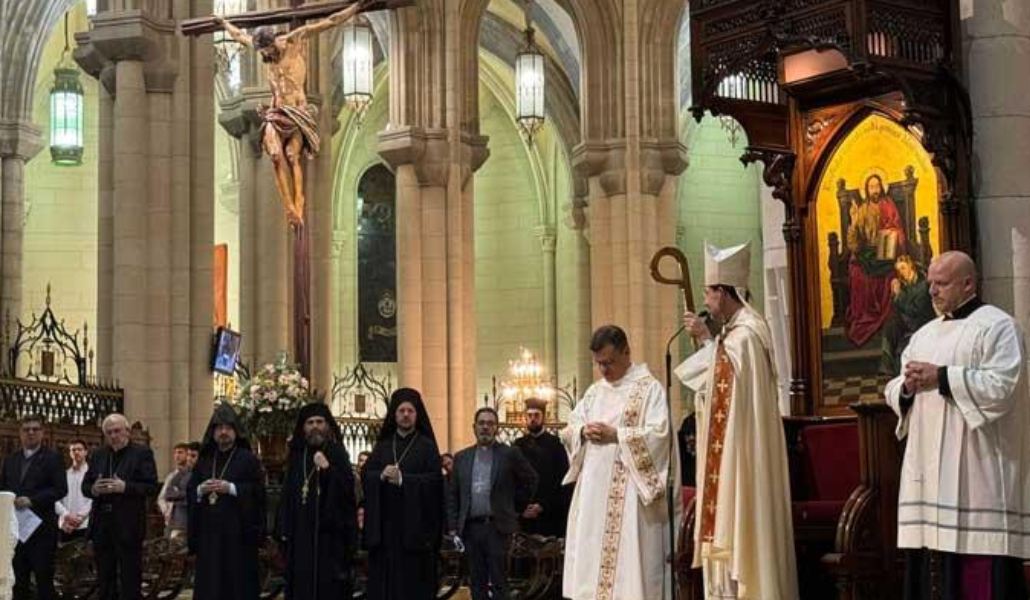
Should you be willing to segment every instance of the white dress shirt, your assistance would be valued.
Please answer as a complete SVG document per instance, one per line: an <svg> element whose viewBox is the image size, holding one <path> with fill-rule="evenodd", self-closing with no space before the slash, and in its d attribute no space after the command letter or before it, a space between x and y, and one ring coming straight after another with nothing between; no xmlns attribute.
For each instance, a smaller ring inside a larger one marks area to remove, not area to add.
<svg viewBox="0 0 1030 600"><path fill-rule="evenodd" d="M66 470L67 476L68 494L54 506L59 518L59 526L63 525L66 515L70 514L77 515L82 515L86 517L77 529L86 529L88 522L88 516L91 509L92 500L84 496L81 489L84 477L88 469L88 465L84 461L81 468L77 470L73 467Z"/></svg>

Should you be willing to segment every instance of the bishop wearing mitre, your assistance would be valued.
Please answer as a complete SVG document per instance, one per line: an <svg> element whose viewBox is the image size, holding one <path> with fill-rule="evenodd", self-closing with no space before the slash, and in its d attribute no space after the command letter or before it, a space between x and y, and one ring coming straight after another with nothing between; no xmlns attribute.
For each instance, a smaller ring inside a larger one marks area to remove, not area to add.
<svg viewBox="0 0 1030 600"><path fill-rule="evenodd" d="M684 315L684 325L701 345L699 350L675 369L678 378L695 393L698 486L693 565L702 568L706 600L797 600L798 594L785 437L779 411L771 332L764 318L749 305L750 242L723 250L705 243L704 304L721 330L714 339L703 319L689 312Z"/></svg>

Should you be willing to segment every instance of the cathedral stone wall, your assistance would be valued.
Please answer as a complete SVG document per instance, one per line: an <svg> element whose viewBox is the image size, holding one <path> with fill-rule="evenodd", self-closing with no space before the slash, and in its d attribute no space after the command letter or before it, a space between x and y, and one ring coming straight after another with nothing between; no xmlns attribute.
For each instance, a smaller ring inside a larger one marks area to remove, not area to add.
<svg viewBox="0 0 1030 600"><path fill-rule="evenodd" d="M91 346L96 341L97 309L97 246L98 82L82 72L79 81L84 88L84 152L82 165L70 167L55 166L51 163L48 146L25 166L26 214L23 265L23 291L22 314L11 316L28 323L32 315L42 313L48 283L52 284L52 305L59 318L64 318L69 329L73 331L88 323ZM44 143L49 145L49 92L52 85L54 68L59 64L64 47L63 22L53 30L44 50L36 80L32 118L43 130ZM88 28L84 3L70 10L69 37Z"/></svg>

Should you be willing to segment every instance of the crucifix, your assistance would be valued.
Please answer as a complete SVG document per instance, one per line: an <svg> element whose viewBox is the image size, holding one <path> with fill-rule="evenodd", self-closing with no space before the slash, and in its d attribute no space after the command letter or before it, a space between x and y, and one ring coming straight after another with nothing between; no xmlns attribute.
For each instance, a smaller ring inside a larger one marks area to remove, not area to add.
<svg viewBox="0 0 1030 600"><path fill-rule="evenodd" d="M309 5L302 0L290 0L290 8L244 13L225 17L213 16L182 21L181 30L185 36L196 36L224 29L237 43L255 50L260 54L271 91L271 105L259 108L262 148L272 161L277 192L294 235L294 275L293 288L294 310L294 356L303 375L310 379L310 245L305 223L304 158L311 159L319 150L320 140L317 122L317 107L309 105L306 87L307 67L307 38L342 24L363 12L395 8L413 4L415 0L365 0L335 1ZM290 30L278 31L274 26L289 22ZM250 34L241 28L253 29Z"/></svg>

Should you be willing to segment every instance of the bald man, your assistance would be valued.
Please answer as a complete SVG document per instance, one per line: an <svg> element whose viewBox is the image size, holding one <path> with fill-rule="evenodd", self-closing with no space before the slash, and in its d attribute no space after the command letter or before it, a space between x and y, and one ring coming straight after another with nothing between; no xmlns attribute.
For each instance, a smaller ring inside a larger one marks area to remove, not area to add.
<svg viewBox="0 0 1030 600"><path fill-rule="evenodd" d="M1025 354L1023 336L1013 318L995 306L984 304L977 295L977 273L973 261L965 253L947 252L932 261L927 277L933 306L939 316L916 331L901 358L902 374L887 384L886 399L899 418L896 434L907 439L900 484L898 520L898 548L907 549L905 600L953 599L1000 600L1027 597L1020 563L1030 557L1030 415L1024 371Z"/></svg>

